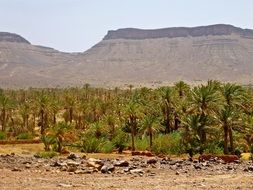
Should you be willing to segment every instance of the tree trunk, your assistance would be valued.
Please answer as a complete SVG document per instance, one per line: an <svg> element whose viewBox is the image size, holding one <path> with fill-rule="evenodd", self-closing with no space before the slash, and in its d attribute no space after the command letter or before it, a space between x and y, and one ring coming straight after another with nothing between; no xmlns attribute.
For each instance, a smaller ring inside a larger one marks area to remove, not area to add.
<svg viewBox="0 0 253 190"><path fill-rule="evenodd" d="M58 144L57 152L61 153L62 151L62 145L63 139L61 135L60 136L59 134L58 139L57 145Z"/></svg>
<svg viewBox="0 0 253 190"><path fill-rule="evenodd" d="M132 147L132 151L135 151L135 138L134 140L135 136L136 124L135 117L134 116L130 116L130 120L131 130L131 135Z"/></svg>
<svg viewBox="0 0 253 190"><path fill-rule="evenodd" d="M45 133L45 127L44 124L45 126L44 121L44 110L41 110L41 135L44 135Z"/></svg>
<svg viewBox="0 0 253 190"><path fill-rule="evenodd" d="M73 108L71 107L69 111L70 121L70 123L72 123L73 117Z"/></svg>
<svg viewBox="0 0 253 190"><path fill-rule="evenodd" d="M150 126L149 128L149 132L150 140L149 138L150 142L150 150L151 150L153 142L152 143L153 136L152 131Z"/></svg>
<svg viewBox="0 0 253 190"><path fill-rule="evenodd" d="M168 113L166 116L166 128L165 133L167 134L171 132L171 125Z"/></svg>
<svg viewBox="0 0 253 190"><path fill-rule="evenodd" d="M131 126L131 135L132 147L132 151L135 151L135 140L134 139L135 135L134 132L135 134L134 130L134 126Z"/></svg>
<svg viewBox="0 0 253 190"><path fill-rule="evenodd" d="M205 144L206 142L207 136L206 138L206 133L203 128L204 127L201 127L200 132L200 140L202 144Z"/></svg>
<svg viewBox="0 0 253 190"><path fill-rule="evenodd" d="M2 131L5 131L6 125L6 111L4 108L2 111Z"/></svg>
<svg viewBox="0 0 253 190"><path fill-rule="evenodd" d="M228 127L226 126L224 126L224 154L228 154L229 150L228 152Z"/></svg>
<svg viewBox="0 0 253 190"><path fill-rule="evenodd" d="M53 115L53 124L55 127L56 123L56 112L54 112Z"/></svg>
<svg viewBox="0 0 253 190"><path fill-rule="evenodd" d="M234 149L233 136L232 128L229 128L229 132L228 130L229 134L230 146L231 150L231 154L234 154Z"/></svg>

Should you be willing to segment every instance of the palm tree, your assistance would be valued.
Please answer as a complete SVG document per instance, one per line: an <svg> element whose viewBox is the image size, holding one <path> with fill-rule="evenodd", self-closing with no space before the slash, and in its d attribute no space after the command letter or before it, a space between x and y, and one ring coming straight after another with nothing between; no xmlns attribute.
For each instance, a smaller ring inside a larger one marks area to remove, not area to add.
<svg viewBox="0 0 253 190"><path fill-rule="evenodd" d="M54 127L51 129L53 133L54 138L55 137L57 145L57 152L61 152L60 153L62 152L64 137L65 133L71 129L71 126L68 124L64 122L61 122L59 123Z"/></svg>
<svg viewBox="0 0 253 190"><path fill-rule="evenodd" d="M229 131L232 131L232 128L239 124L238 123L237 117L238 118L235 111L230 107L229 106L225 106L223 109L219 110L218 114L218 120L223 129L224 135L224 154L228 154L229 152L228 145ZM234 147L233 143L233 139L231 142L230 140L230 147Z"/></svg>
<svg viewBox="0 0 253 190"><path fill-rule="evenodd" d="M107 125L109 129L108 131L109 135L109 139L112 140L115 135L117 123L117 116L116 118L115 114L111 113L106 115L105 114L104 121L105 119L105 124Z"/></svg>
<svg viewBox="0 0 253 190"><path fill-rule="evenodd" d="M175 109L174 100L174 90L170 87L164 87L159 89L161 96L162 99L161 108L163 114L164 122L166 126L165 131L165 133L170 133L173 129L174 113Z"/></svg>
<svg viewBox="0 0 253 190"><path fill-rule="evenodd" d="M48 126L48 122L49 106L49 98L45 92L43 90L42 92L38 94L37 98L37 102L39 109L39 122L38 124L41 128L41 135L44 135L45 133L45 131Z"/></svg>
<svg viewBox="0 0 253 190"><path fill-rule="evenodd" d="M158 116L151 113L150 113L146 115L145 115L143 119L140 124L141 127L140 127L139 131L143 133L148 135L149 137L149 146L151 150L153 143L153 135L161 129L161 128Z"/></svg>
<svg viewBox="0 0 253 190"><path fill-rule="evenodd" d="M6 131L6 126L8 117L6 116L8 116L8 112L13 108L13 101L5 95L2 93L0 96L0 120L2 127L2 131Z"/></svg>
<svg viewBox="0 0 253 190"><path fill-rule="evenodd" d="M20 104L19 111L19 112L22 118L23 122L22 126L23 130L24 132L24 130L28 130L29 128L29 123L30 109L29 104L28 102L24 102L21 106Z"/></svg>
<svg viewBox="0 0 253 190"><path fill-rule="evenodd" d="M180 82L175 83L175 88L178 92L179 97L182 98L185 96L186 96L187 92L189 92L190 89L189 84L188 86L185 82L181 81L178 81Z"/></svg>
<svg viewBox="0 0 253 190"><path fill-rule="evenodd" d="M221 88L221 92L225 101L224 110L225 110L224 112L232 113L236 111L238 112L242 106L241 105L244 92L242 87L238 85L229 83L227 83ZM228 134L230 143L231 153L234 153L234 149L233 134L233 127L235 127L236 126L231 126L229 127L228 128ZM233 119L232 117L231 119ZM224 135L226 135L225 133ZM227 131L226 132L227 134ZM225 153L225 150L224 151ZM227 150L226 151L227 153Z"/></svg>
<svg viewBox="0 0 253 190"><path fill-rule="evenodd" d="M208 127L209 122L211 118L209 117L213 117L213 116L219 105L219 103L221 99L216 85L211 84L213 83L207 83L209 84L205 86L203 85L196 87L193 88L190 98L190 103L192 107L189 112L191 113L192 112L198 115L200 124L200 140L204 145L207 139L206 134L206 127Z"/></svg>
<svg viewBox="0 0 253 190"><path fill-rule="evenodd" d="M77 103L75 97L71 96L72 95L67 95L65 99L66 109L66 113L68 114L67 121L69 121L70 125L71 124L73 120L73 116L76 104Z"/></svg>
<svg viewBox="0 0 253 190"><path fill-rule="evenodd" d="M198 115L186 115L186 116L183 120L183 128L181 129L182 131L182 141L187 151L189 152L190 156L191 158L196 150L197 151L198 148L202 146L201 141L201 129L200 116Z"/></svg>
<svg viewBox="0 0 253 190"><path fill-rule="evenodd" d="M135 136L137 132L138 122L138 121L141 117L142 116L141 109L137 92L135 92L132 97L130 101L129 101L125 107L124 112L125 112L124 114L127 120L127 125L129 125L131 133L131 139L132 151L135 151Z"/></svg>

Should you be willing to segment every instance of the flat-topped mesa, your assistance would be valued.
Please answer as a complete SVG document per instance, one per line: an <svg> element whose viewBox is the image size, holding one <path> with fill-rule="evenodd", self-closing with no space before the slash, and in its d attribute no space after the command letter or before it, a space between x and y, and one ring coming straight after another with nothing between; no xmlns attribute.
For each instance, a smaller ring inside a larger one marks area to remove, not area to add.
<svg viewBox="0 0 253 190"><path fill-rule="evenodd" d="M29 44L31 43L19 35L11 33L5 32L0 32L0 42L9 42L24 43Z"/></svg>
<svg viewBox="0 0 253 190"><path fill-rule="evenodd" d="M211 35L215 36L220 35L226 35L237 34L243 37L246 37L253 38L253 30L248 29L244 29L232 26L233 25L220 24L216 24L218 25L201 26L197 27L178 27L159 29L149 30L130 28L121 29L108 31L108 33L104 38L104 40L115 39L129 39L140 40L144 39L161 38L167 38L186 37L190 36L191 37L206 36Z"/></svg>

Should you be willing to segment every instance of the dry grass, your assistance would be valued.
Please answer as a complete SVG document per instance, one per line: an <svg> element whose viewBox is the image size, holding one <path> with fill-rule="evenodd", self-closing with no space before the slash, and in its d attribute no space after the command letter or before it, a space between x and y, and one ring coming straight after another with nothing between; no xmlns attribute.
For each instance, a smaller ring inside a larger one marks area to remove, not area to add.
<svg viewBox="0 0 253 190"><path fill-rule="evenodd" d="M0 154L8 154L14 152L12 153L21 154L33 154L37 152L42 151L44 150L44 146L41 142L40 144L20 144L4 145L0 145Z"/></svg>

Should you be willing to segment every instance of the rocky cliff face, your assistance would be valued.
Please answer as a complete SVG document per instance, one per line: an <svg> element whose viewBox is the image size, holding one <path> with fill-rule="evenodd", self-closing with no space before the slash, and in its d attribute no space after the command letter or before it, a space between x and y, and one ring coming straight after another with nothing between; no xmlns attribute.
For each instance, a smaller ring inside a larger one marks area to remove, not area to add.
<svg viewBox="0 0 253 190"><path fill-rule="evenodd" d="M89 83L93 85L112 87L119 86L121 87L130 84L137 86L141 85L152 86L167 85L182 80L190 84L202 83L210 79L224 81L237 82L243 84L253 84L253 34L252 30L241 29L230 25L214 25L191 28L172 28L153 30L127 29L120 29L116 31L110 31L103 40L84 53L72 54L59 52L54 49L31 45L28 41L18 35L6 33L0 33L0 88L27 87L52 87L81 86L85 83Z"/></svg>
<svg viewBox="0 0 253 190"><path fill-rule="evenodd" d="M121 29L114 31L109 31L107 35L104 38L104 40L115 39L132 39L139 40L143 39L164 38L189 37L212 36L226 35L237 34L243 37L249 37L253 38L253 30L246 29L242 29L231 25L219 24L217 25L203 26L190 28L184 27L166 28L162 29L150 30L144 30L132 28Z"/></svg>
<svg viewBox="0 0 253 190"><path fill-rule="evenodd" d="M19 35L11 33L5 32L0 32L0 42L10 42L23 43L30 44L30 42L29 42L25 39Z"/></svg>

